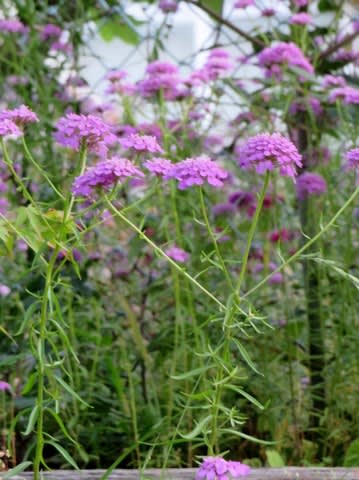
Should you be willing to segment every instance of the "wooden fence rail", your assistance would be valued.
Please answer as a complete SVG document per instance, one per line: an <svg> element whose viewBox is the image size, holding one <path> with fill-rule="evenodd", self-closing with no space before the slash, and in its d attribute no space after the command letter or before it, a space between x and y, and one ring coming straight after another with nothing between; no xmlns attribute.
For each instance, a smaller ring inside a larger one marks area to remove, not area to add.
<svg viewBox="0 0 359 480"><path fill-rule="evenodd" d="M268 468L252 469L251 473L242 479L249 480L359 480L359 468L314 468L286 467L284 468ZM164 471L160 469L149 469L142 472L135 470L115 470L108 476L108 480L194 480L197 469L168 469ZM105 473L105 470L83 470L79 471L65 470L59 470L43 473L44 480L100 480ZM31 472L25 472L12 478L14 480L30 480L34 477Z"/></svg>

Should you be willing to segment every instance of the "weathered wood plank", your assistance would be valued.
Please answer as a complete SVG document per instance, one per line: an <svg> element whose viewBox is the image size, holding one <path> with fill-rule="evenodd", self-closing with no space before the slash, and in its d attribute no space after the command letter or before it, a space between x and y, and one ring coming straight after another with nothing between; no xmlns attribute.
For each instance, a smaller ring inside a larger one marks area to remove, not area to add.
<svg viewBox="0 0 359 480"><path fill-rule="evenodd" d="M359 468L309 468L287 467L285 468L272 468L252 469L251 474L244 478L247 480L359 480ZM137 470L114 470L108 478L111 480L194 480L197 469L168 469L164 471L160 469L149 469L141 473ZM79 471L65 470L58 471L44 472L43 478L47 480L100 480L106 470L83 470ZM15 480L30 480L34 477L31 472L26 472L11 479Z"/></svg>

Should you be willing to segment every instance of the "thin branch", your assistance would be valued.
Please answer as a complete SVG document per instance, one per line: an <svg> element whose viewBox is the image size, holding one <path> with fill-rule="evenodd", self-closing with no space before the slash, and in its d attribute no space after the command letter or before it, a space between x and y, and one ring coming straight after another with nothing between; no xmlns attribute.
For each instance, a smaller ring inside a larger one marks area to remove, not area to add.
<svg viewBox="0 0 359 480"><path fill-rule="evenodd" d="M266 45L261 41L254 37L253 37L235 25L231 22L221 16L211 9L204 5L200 1L192 0L186 0L186 2L191 4L199 8L205 12L215 20L223 25L227 26L229 28L233 31L247 40L251 43L262 48Z"/></svg>
<svg viewBox="0 0 359 480"><path fill-rule="evenodd" d="M320 54L319 59L320 63L321 62L345 45L353 41L359 34L359 30L358 30L349 35L345 36L342 40L329 46L326 50Z"/></svg>

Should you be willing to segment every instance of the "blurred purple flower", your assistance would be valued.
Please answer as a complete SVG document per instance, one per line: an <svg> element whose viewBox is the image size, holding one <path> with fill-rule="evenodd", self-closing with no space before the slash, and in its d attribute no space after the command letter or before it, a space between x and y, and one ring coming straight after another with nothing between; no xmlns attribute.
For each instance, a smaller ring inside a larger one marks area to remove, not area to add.
<svg viewBox="0 0 359 480"><path fill-rule="evenodd" d="M12 135L16 137L22 136L22 132L14 122L10 120L6 119L0 119L0 137L3 137Z"/></svg>
<svg viewBox="0 0 359 480"><path fill-rule="evenodd" d="M296 187L298 198L301 200L313 195L318 196L327 191L327 184L324 178L319 174L312 172L305 172L297 177Z"/></svg>
<svg viewBox="0 0 359 480"><path fill-rule="evenodd" d="M7 391L11 392L11 386L8 382L1 380L0 381L0 391Z"/></svg>
<svg viewBox="0 0 359 480"><path fill-rule="evenodd" d="M340 87L344 87L346 86L346 82L345 78L341 76L331 75L325 75L323 80L322 85L325 88Z"/></svg>
<svg viewBox="0 0 359 480"><path fill-rule="evenodd" d="M293 143L289 140L278 133L270 134L265 133L257 135L248 139L246 143L238 149L238 161L240 166L245 169L254 169L258 174L263 174L278 167L281 175L286 176L295 177L296 173L296 167L302 167L301 156Z"/></svg>
<svg viewBox="0 0 359 480"><path fill-rule="evenodd" d="M6 285L2 284L0 284L0 295L1 297L5 297L9 295L11 293L11 289Z"/></svg>
<svg viewBox="0 0 359 480"><path fill-rule="evenodd" d="M72 191L75 196L90 196L95 188L100 187L109 187L115 185L119 180L120 182L129 177L135 177L140 178L145 175L129 160L125 158L120 158L115 156L110 159L99 162L94 166L87 169L84 174L76 178L75 179L72 187Z"/></svg>
<svg viewBox="0 0 359 480"><path fill-rule="evenodd" d="M341 100L346 104L358 104L359 102L359 89L353 87L347 86L343 86L345 87L340 87L332 90L329 95L329 100L330 102L334 102L337 100Z"/></svg>
<svg viewBox="0 0 359 480"><path fill-rule="evenodd" d="M158 6L164 13L172 13L177 11L178 7L178 1L176 0L160 0Z"/></svg>
<svg viewBox="0 0 359 480"><path fill-rule="evenodd" d="M50 39L52 40L60 37L62 33L62 28L57 25L50 23L46 24L41 27L40 36L41 40L46 41Z"/></svg>
<svg viewBox="0 0 359 480"><path fill-rule="evenodd" d="M228 173L220 167L215 162L205 155L203 155L198 157L186 159L173 165L164 178L166 179L175 179L179 181L178 189L182 190L190 187L194 185L202 185L206 182L211 185L217 187L223 186L223 181L228 178Z"/></svg>
<svg viewBox="0 0 359 480"><path fill-rule="evenodd" d="M127 136L119 139L121 146L126 149L133 149L140 152L163 153L162 149L158 143L156 137L147 135L131 134Z"/></svg>
<svg viewBox="0 0 359 480"><path fill-rule="evenodd" d="M234 5L234 8L238 8L241 9L246 8L249 6L255 5L255 0L237 0Z"/></svg>
<svg viewBox="0 0 359 480"><path fill-rule="evenodd" d="M39 121L37 116L30 108L25 105L21 105L21 106L12 110L4 110L0 112L0 122L3 120L10 120L14 123L19 127L21 127L26 124L37 122Z"/></svg>
<svg viewBox="0 0 359 480"><path fill-rule="evenodd" d="M144 162L144 167L150 171L152 173L159 176L164 176L168 174L170 170L173 165L171 161L165 158L161 158L157 157L151 159Z"/></svg>
<svg viewBox="0 0 359 480"><path fill-rule="evenodd" d="M355 148L351 150L347 152L346 151L345 157L347 161L346 168L347 170L358 169L359 169L359 148Z"/></svg>
<svg viewBox="0 0 359 480"><path fill-rule="evenodd" d="M184 263L188 261L190 257L190 254L181 248L176 246L172 246L163 251L167 256L176 261L180 263Z"/></svg>
<svg viewBox="0 0 359 480"><path fill-rule="evenodd" d="M309 14L305 12L300 12L293 15L292 16L289 21L290 24L301 25L307 25L312 23L313 21L312 16Z"/></svg>
<svg viewBox="0 0 359 480"><path fill-rule="evenodd" d="M259 65L266 68L266 76L271 77L273 76L277 78L280 75L282 66L292 66L300 68L310 73L314 73L314 68L298 46L294 43L279 42L275 45L264 49L258 54Z"/></svg>
<svg viewBox="0 0 359 480"><path fill-rule="evenodd" d="M27 33L29 29L19 20L15 18L11 18L13 19L1 19L0 22L0 32L16 33L20 33L22 34Z"/></svg>

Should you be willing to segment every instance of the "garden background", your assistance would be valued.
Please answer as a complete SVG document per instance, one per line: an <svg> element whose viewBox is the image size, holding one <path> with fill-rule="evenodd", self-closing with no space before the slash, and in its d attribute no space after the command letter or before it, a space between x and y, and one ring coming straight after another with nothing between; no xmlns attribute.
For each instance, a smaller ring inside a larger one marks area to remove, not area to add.
<svg viewBox="0 0 359 480"><path fill-rule="evenodd" d="M2 471L11 468L101 468L194 467L208 454L242 461L251 467L292 465L359 466L358 201L358 10L355 2L334 1L166 0L158 1L0 1L0 133L2 149L0 164L0 404Z"/></svg>

